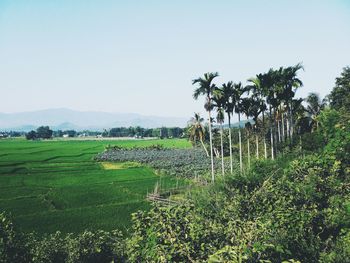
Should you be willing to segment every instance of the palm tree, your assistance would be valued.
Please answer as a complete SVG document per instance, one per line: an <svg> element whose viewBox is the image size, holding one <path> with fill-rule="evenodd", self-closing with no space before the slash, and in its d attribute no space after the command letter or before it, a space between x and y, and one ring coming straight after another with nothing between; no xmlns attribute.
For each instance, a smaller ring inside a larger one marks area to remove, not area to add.
<svg viewBox="0 0 350 263"><path fill-rule="evenodd" d="M222 84L222 91L224 99L224 109L226 113L228 118L229 136L230 157L230 165L231 175L233 172L233 163L232 144L231 125L231 115L233 111L235 105L234 96L234 86L232 81L230 81L226 84Z"/></svg>
<svg viewBox="0 0 350 263"><path fill-rule="evenodd" d="M240 161L240 171L243 172L242 152L242 148L241 129L240 116L242 104L242 96L245 92L245 88L243 86L241 82L234 84L234 89L233 100L235 103L234 111L238 114L239 132L239 143Z"/></svg>
<svg viewBox="0 0 350 263"><path fill-rule="evenodd" d="M222 90L218 88L214 90L213 95L213 99L212 97L213 103L213 107L217 108L217 118L216 116L217 121L220 125L220 132L221 148L221 152L222 170L222 174L224 177L224 159L223 140L223 130L224 114L225 98Z"/></svg>
<svg viewBox="0 0 350 263"><path fill-rule="evenodd" d="M210 145L211 168L212 180L213 183L215 179L214 174L214 170L213 149L212 138L211 117L211 97L213 92L216 87L212 82L214 78L218 77L220 75L216 72L214 73L206 73L204 74L204 78L199 78L195 79L192 81L192 85L197 84L199 85L199 87L195 89L193 96L196 101L200 95L202 95L206 96L206 103L207 107L205 107L208 112L209 135Z"/></svg>
<svg viewBox="0 0 350 263"><path fill-rule="evenodd" d="M324 99L322 102L318 94L314 93L310 93L306 99L306 101L308 104L306 110L310 115L311 120L313 129L316 125L316 130L318 130L319 126L319 121L318 123L317 117L321 111L322 110L323 110L325 106L325 102Z"/></svg>
<svg viewBox="0 0 350 263"><path fill-rule="evenodd" d="M277 104L277 92L276 88L277 76L276 71L272 69L271 69L265 74L264 75L265 79L266 83L265 83L268 88L266 91L266 101L269 105L270 124L269 122L270 130L270 134L271 154L271 158L274 159L274 130L274 124L275 118L273 118L273 109L276 108Z"/></svg>
<svg viewBox="0 0 350 263"><path fill-rule="evenodd" d="M254 94L253 94L250 99L251 99L250 106L250 114L253 118L254 124L253 128L255 133L256 145L256 158L259 159L259 140L258 136L259 126L259 116L261 112L266 110L266 107L264 101L259 97Z"/></svg>
<svg viewBox="0 0 350 263"><path fill-rule="evenodd" d="M262 113L262 128L261 130L263 139L264 149L264 155L266 160L267 158L267 146L266 141L265 120L265 112L267 109L265 101L266 93L267 95L268 88L266 84L266 78L265 74L259 74L254 78L248 79L248 82L251 83L248 87L253 93L253 97L257 102L253 104L258 104L260 113ZM254 121L255 121L255 126L257 125L258 117L259 113ZM258 157L258 141L256 138L257 144L257 159Z"/></svg>
<svg viewBox="0 0 350 263"><path fill-rule="evenodd" d="M286 134L285 129L285 120L286 108L287 110L286 105L284 101L284 98L282 98L282 100L279 106L279 110L278 110L280 122L281 122L281 141L284 142L286 138L285 139Z"/></svg>
<svg viewBox="0 0 350 263"><path fill-rule="evenodd" d="M205 136L205 129L202 123L203 123L204 119L202 117L201 118L199 113L194 113L194 115L189 122L190 127L189 128L190 136L190 140L194 142L195 143L198 138L207 156L208 157L209 157L209 153L204 144L203 139Z"/></svg>
<svg viewBox="0 0 350 263"><path fill-rule="evenodd" d="M305 117L305 112L306 114L307 110L303 105L304 99L300 98L296 99L293 99L292 102L293 113L295 122L295 127L297 127L301 128L301 123Z"/></svg>
<svg viewBox="0 0 350 263"><path fill-rule="evenodd" d="M275 70L275 97L276 99L274 107L274 122L275 134L274 132L275 138L275 145L277 146L277 144L281 142L281 127L280 123L281 115L280 117L281 110L280 112L280 107L283 101L283 93L284 89L283 80L282 75L283 77L283 67L281 67L277 70ZM276 154L277 152L277 147L276 148Z"/></svg>
<svg viewBox="0 0 350 263"><path fill-rule="evenodd" d="M284 83L283 72L283 67L278 68L280 69L274 71L274 92L273 109L273 113L274 123L273 121L274 135L273 133L274 138L276 154L277 156L278 142L279 144L282 140L281 124L283 112L282 109L282 105L285 99L284 98L285 87Z"/></svg>
<svg viewBox="0 0 350 263"><path fill-rule="evenodd" d="M265 155L265 160L267 157L267 149L266 144L264 116L264 112L266 111L266 107L263 95L264 93L263 80L263 76L264 75L260 74L253 78L247 80L251 83L251 84L247 86L248 90L253 92L252 96L251 97L252 102L251 103L251 113L253 118L254 124L254 128L256 135L256 157L258 160L259 156L259 143L258 134L259 116L261 112L262 114L262 129L261 129L263 136Z"/></svg>
<svg viewBox="0 0 350 263"><path fill-rule="evenodd" d="M250 169L250 131L252 127L251 128L251 124L249 121L249 117L252 115L251 112L252 101L253 102L250 98L243 98L242 101L241 111L245 114L247 119L247 123L245 125L247 137L247 154L248 166Z"/></svg>
<svg viewBox="0 0 350 263"><path fill-rule="evenodd" d="M296 64L298 65L288 67L284 69L283 68L282 75L284 86L284 92L283 96L288 110L289 120L287 123L288 128L288 134L291 140L293 139L294 124L293 123L293 109L292 100L295 95L296 89L303 86L303 85L302 81L298 78L297 77L297 73L300 69L304 69L301 63Z"/></svg>

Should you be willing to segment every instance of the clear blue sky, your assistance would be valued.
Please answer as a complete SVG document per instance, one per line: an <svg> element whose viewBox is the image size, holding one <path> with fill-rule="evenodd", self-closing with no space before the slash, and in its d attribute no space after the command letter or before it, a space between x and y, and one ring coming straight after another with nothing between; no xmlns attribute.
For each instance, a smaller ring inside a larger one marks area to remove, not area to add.
<svg viewBox="0 0 350 263"><path fill-rule="evenodd" d="M343 67L350 64L350 0L299 0L285 1L281 0L209 1L96 1L0 0L0 112L13 112L65 107L80 110L92 110L116 112L132 112L150 115L173 116L191 116L194 111L203 112L202 101L195 102L192 98L193 88L190 81L208 71L219 71L218 85L229 80L245 82L249 78L272 67L287 66L302 62L306 70L300 74L305 85L297 95L304 96L313 90L323 96L329 93L334 84L335 77L339 75Z"/></svg>

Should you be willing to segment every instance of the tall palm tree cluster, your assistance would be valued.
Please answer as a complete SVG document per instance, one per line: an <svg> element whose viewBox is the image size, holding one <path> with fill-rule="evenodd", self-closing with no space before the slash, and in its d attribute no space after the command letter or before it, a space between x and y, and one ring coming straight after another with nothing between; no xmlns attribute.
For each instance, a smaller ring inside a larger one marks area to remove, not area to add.
<svg viewBox="0 0 350 263"><path fill-rule="evenodd" d="M233 173L231 121L233 114L237 114L239 126L238 133L240 171L243 171L242 133L244 128L245 137L247 141L247 162L249 167L251 158L250 145L252 139L255 140L255 155L258 160L261 154L265 158L275 159L278 153L278 146L282 143L293 142L295 132L295 123L300 116L298 114L302 105L302 99L296 99L295 94L297 89L303 86L302 81L298 78L297 73L304 68L300 63L294 66L282 67L278 69L270 69L268 72L259 74L252 78L248 79L246 86L240 82L234 83L230 81L219 86L213 83L214 79L220 75L216 72L210 73L205 73L204 76L193 80L192 84L197 86L193 94L194 99L198 99L201 95L205 95L205 109L208 113L208 126L210 151L205 150L211 159L211 169L212 181L214 181L214 167L212 123L215 119L220 128L221 146L222 173L224 176L225 170L224 166L223 135L224 137L223 124L227 115L228 123L228 135L230 151L230 172ZM197 113L192 120L191 134L200 140L205 149L205 146L202 139L204 136L204 129L202 125L203 120ZM241 127L241 121L243 115L247 120L245 127ZM310 114L315 116L320 109L316 107L311 107L317 111L316 113L309 109ZM312 97L312 103L317 104L317 98ZM216 117L212 119L212 112L216 112Z"/></svg>

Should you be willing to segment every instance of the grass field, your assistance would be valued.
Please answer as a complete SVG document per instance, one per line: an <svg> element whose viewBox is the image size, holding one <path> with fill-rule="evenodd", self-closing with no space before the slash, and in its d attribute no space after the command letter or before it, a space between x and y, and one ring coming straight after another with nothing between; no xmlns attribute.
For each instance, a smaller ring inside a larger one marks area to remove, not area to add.
<svg viewBox="0 0 350 263"><path fill-rule="evenodd" d="M185 140L148 140L94 141L28 141L20 139L7 140L0 140L0 211L6 211L11 213L16 224L24 231L35 231L40 234L53 232L58 230L62 232L79 232L85 229L100 229L109 230L117 228L123 230L130 226L130 213L140 209L146 209L150 206L144 199L148 191L152 191L155 184L160 178L152 169L133 164L125 164L97 163L92 158L109 144L128 147L161 144L167 147L185 148L191 145ZM178 180L174 177L162 176L161 181L163 187L174 187ZM183 184L185 182L181 181L177 183Z"/></svg>

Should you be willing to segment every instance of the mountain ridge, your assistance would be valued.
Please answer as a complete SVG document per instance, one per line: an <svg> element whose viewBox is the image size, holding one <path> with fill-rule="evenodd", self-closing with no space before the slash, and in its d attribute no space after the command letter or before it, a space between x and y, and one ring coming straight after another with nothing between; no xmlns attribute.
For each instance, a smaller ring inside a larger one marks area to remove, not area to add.
<svg viewBox="0 0 350 263"><path fill-rule="evenodd" d="M118 113L94 111L81 111L64 108L55 108L53 109L49 109L34 111L11 113L0 113L0 129L5 130L10 130L27 131L36 127L44 125L50 126L53 129L58 129L93 130L97 131L114 127L118 127L141 126L145 128L154 128L164 126L172 127L170 126L185 127L187 123L187 118L181 117L173 117L151 116L134 113Z"/></svg>

